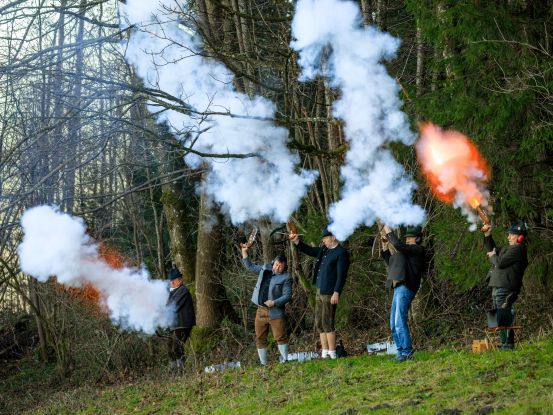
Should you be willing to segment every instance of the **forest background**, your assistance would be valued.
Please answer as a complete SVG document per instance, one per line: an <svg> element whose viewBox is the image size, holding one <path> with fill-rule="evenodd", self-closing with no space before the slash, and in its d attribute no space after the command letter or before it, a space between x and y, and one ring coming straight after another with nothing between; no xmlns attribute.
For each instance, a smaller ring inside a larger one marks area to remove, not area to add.
<svg viewBox="0 0 553 415"><path fill-rule="evenodd" d="M270 232L283 224L265 220L232 226L202 190L203 168L191 169L182 160L195 146L186 146L147 110L146 102L154 100L163 108L187 112L187 105L159 90L145 87L126 61L122 45L132 29L121 29L116 1L58 0L4 0L0 1L0 358L5 376L23 371L25 367L49 368L42 373L59 385L114 381L142 375L165 364L164 340L115 327L98 304L94 288L68 289L51 280L42 284L21 272L17 252L22 235L19 222L25 209L40 204L56 204L61 210L84 219L92 236L102 244L103 257L114 266L144 264L155 278L164 278L172 261L183 271L185 282L195 296L198 324L188 351L191 370L228 359L254 361L253 310L249 300L256 278L242 270L237 245L256 225L261 232L251 254L257 262L269 262L277 252L287 254L296 285L289 309L292 348L314 349L317 340L312 329L311 287L306 281L312 262L296 253L284 237ZM529 263L517 312L525 338L546 334L553 330L553 150L553 48L551 36L553 4L550 0L466 1L360 0L364 25L373 25L402 39L399 53L386 67L401 86L401 98L414 130L423 119L470 135L492 168L490 187L496 241L505 241L505 228L517 217L529 223ZM323 77L306 83L298 82L297 54L289 48L294 1L194 0L182 9L182 18L203 38L203 55L221 62L235 74L234 88L247 94L264 96L276 103L276 122L289 130L288 148L299 155L302 166L320 173L291 219L307 242L317 244L331 205L341 194L340 168L348 147L340 120L333 118L331 106L340 96ZM421 177L413 148L394 143L390 148L419 185L413 198L429 214L423 242L428 252L428 269L413 308L412 323L416 348L432 349L445 345L464 347L481 332L490 295L483 281L489 268L480 232L471 232L461 212L435 199ZM345 242L353 260L337 318L338 332L350 353L362 353L367 342L385 340L391 293L384 290L385 268L376 248L377 227L361 227ZM207 158L229 158L227 154L198 154Z"/></svg>

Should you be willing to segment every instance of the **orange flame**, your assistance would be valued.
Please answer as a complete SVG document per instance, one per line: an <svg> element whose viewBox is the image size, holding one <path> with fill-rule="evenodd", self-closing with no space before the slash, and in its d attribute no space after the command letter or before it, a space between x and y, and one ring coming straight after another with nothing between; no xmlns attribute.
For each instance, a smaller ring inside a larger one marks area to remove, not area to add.
<svg viewBox="0 0 553 415"><path fill-rule="evenodd" d="M82 286L77 288L75 287L64 287L67 292L73 297L81 300L91 308L95 311L101 314L107 314L107 309L103 306L101 301L102 299L101 293L90 283L86 283Z"/></svg>
<svg viewBox="0 0 553 415"><path fill-rule="evenodd" d="M476 147L469 138L458 132L451 130L444 131L429 122L421 125L420 130L421 134L416 146L417 155L429 185L436 197L447 203L468 206L475 208L480 205L487 206L487 183L490 176L487 162L481 155Z"/></svg>
<svg viewBox="0 0 553 415"><path fill-rule="evenodd" d="M88 282L80 287L68 287L59 283L55 283L61 288L62 288L72 296L81 300L96 312L103 315L107 315L108 311L103 302L103 298L101 292L91 283ZM125 261L122 255L113 249L99 242L98 247L99 257L111 267L115 269L122 269L125 265Z"/></svg>
<svg viewBox="0 0 553 415"><path fill-rule="evenodd" d="M124 267L126 262L121 254L112 248L109 248L106 244L99 243L99 256L111 267L115 269L120 269Z"/></svg>

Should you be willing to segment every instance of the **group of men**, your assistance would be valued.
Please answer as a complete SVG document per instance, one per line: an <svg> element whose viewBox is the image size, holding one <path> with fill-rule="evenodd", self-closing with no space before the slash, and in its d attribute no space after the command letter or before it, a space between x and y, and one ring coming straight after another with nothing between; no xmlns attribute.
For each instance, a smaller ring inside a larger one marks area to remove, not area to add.
<svg viewBox="0 0 553 415"><path fill-rule="evenodd" d="M395 360L402 362L413 358L413 349L408 320L409 308L420 286L422 276L425 269L425 250L422 245L422 230L420 226L408 227L401 240L389 226L384 225L381 230L380 246L383 258L387 265L386 287L393 290L393 298L390 313L390 328L397 350ZM316 298L314 315L315 329L319 334L322 358L336 359L336 336L335 321L336 309L345 284L350 263L348 251L326 227L321 236L321 246L315 247L305 244L294 231L288 237L297 250L316 259L312 269L312 281L316 288ZM285 305L291 301L293 280L289 274L287 260L280 254L270 263L259 265L253 264L248 255L249 244L241 244L242 261L246 269L258 276L251 300L257 308L255 319L255 341L261 365L267 365L267 337L270 329L278 346L281 362L287 361L288 351L287 320ZM520 292L524 272L528 264L526 247L527 227L524 222L517 221L508 230L508 246L497 247L491 235L491 225L485 224L482 228L487 255L493 266L489 274L489 285L492 289L493 308L507 310L514 316L512 306ZM179 272L175 268L168 274L171 281L171 291L168 302L175 304L175 311L178 316L176 324L172 329L169 344L169 352L174 366L180 366L184 355L182 346L190 334L191 327L196 323L190 294L184 285ZM514 334L511 329L500 330L502 349L512 349L514 345Z"/></svg>
<svg viewBox="0 0 553 415"><path fill-rule="evenodd" d="M390 321L391 331L397 347L397 360L402 361L412 358L413 350L408 324L408 314L411 303L419 287L425 261L425 252L421 244L422 230L419 226L406 229L405 241L401 241L388 226L383 226L382 255L388 266L388 278L385 285L394 290ZM300 252L315 258L312 274L312 281L316 289L316 295L314 317L315 329L319 334L321 346L321 357L333 359L337 357L335 320L336 310L345 284L350 263L348 252L330 231L326 227L321 236L321 245L317 247L310 246L301 241L296 233L290 233L289 238ZM242 261L248 270L259 274L251 301L258 307L255 321L256 343L261 365L267 364L267 334L270 327L277 342L281 356L281 361L287 361L286 315L285 304L291 300L292 286L292 279L288 273L286 259L279 255L271 264L257 265L252 264L248 256L248 244L242 244Z"/></svg>

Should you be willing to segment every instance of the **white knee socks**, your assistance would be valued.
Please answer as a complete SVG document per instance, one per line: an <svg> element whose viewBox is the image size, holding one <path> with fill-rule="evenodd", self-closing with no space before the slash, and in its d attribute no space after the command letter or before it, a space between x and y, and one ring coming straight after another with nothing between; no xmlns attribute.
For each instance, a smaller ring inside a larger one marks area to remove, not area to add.
<svg viewBox="0 0 553 415"><path fill-rule="evenodd" d="M266 365L267 363L267 348L263 348L261 349L257 349L261 365Z"/></svg>
<svg viewBox="0 0 553 415"><path fill-rule="evenodd" d="M279 344L278 347L281 357L281 363L283 363L287 361L288 353L288 344Z"/></svg>

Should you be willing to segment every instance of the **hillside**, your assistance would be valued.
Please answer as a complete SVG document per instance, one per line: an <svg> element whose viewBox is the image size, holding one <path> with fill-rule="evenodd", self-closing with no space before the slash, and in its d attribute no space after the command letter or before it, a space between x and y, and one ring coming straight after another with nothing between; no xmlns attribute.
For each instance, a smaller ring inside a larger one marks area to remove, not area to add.
<svg viewBox="0 0 553 415"><path fill-rule="evenodd" d="M465 351L442 350L434 353L426 352L417 353L416 360L403 363L392 362L387 356L365 356L340 359L336 361L317 361L231 370L208 375L204 374L157 378L118 385L99 390L85 388L53 395L39 407L28 410L29 414L246 414L288 414L292 413L311 414L364 414L546 414L553 413L553 340L534 343L522 343L515 352L494 351L478 354Z"/></svg>

